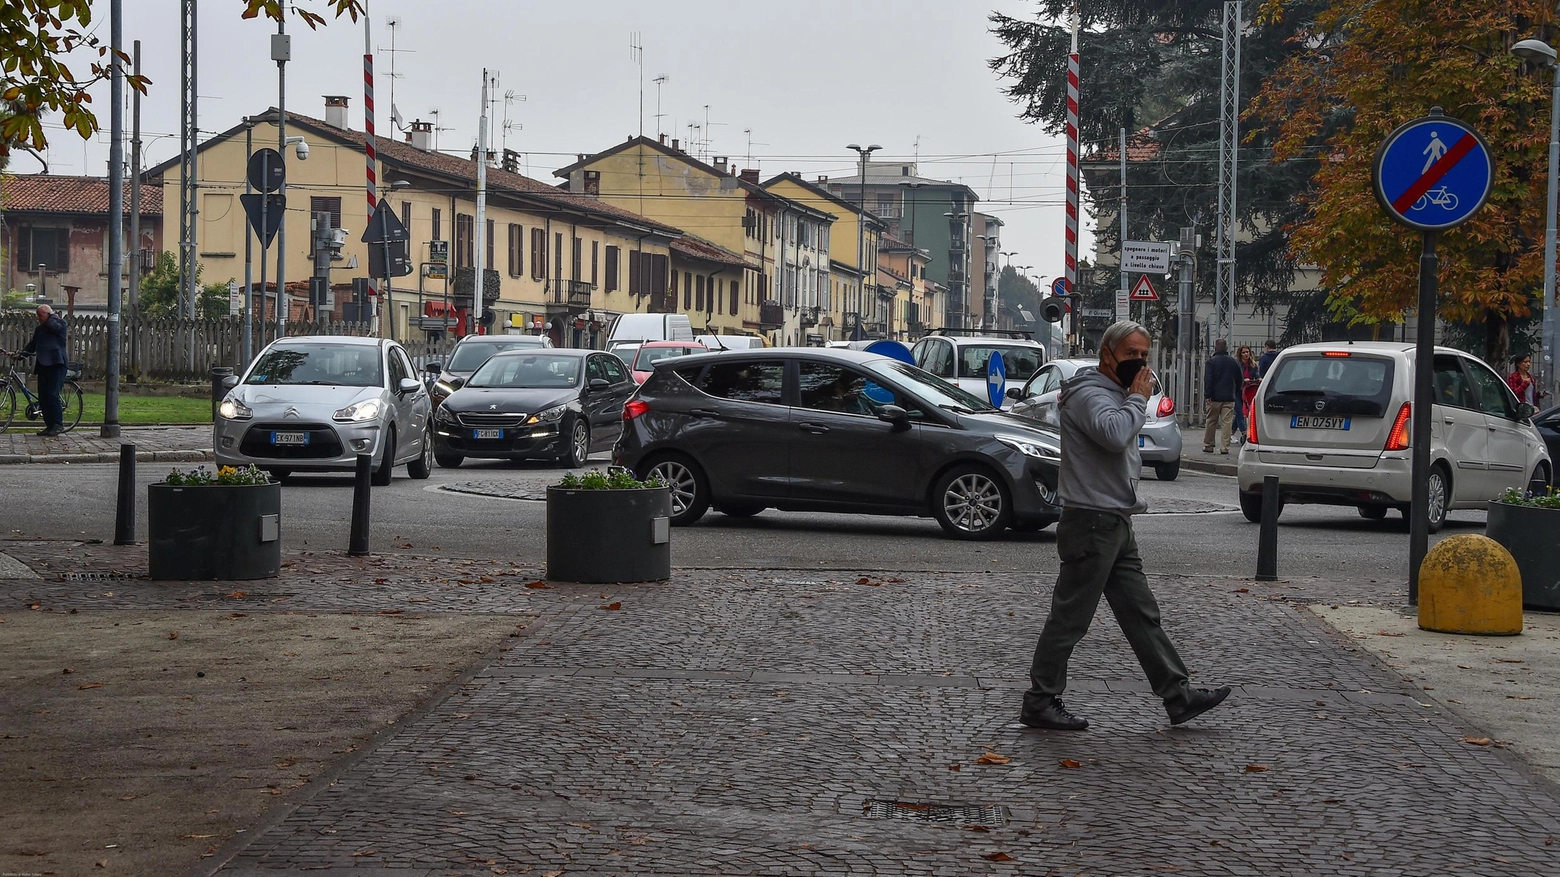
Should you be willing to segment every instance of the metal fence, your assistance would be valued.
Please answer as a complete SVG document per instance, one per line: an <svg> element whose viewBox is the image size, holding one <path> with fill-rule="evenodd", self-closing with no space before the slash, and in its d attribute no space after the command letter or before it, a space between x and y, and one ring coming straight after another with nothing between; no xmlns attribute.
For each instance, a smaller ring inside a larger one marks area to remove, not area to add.
<svg viewBox="0 0 1560 877"><path fill-rule="evenodd" d="M122 321L122 374L129 379L170 382L197 382L206 380L212 367L224 366L242 370L243 328L242 317L186 319L126 315ZM68 345L71 359L82 363L84 380L103 380L106 372L109 321L105 315L79 315L69 322ZM37 324L33 311L0 313L0 349L17 350L29 341ZM324 320L287 323L287 336L330 335L370 336L372 324ZM435 341L407 341L404 346L417 364L446 357L457 339L450 337ZM267 340L275 339L277 327L274 322L255 326L256 338L253 349L257 354Z"/></svg>

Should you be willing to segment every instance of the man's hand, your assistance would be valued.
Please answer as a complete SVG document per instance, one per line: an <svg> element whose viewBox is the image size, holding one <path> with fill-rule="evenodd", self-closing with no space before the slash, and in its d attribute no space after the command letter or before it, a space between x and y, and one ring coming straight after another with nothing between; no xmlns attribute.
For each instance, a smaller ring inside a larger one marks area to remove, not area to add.
<svg viewBox="0 0 1560 877"><path fill-rule="evenodd" d="M1129 388L1129 393L1141 396L1146 399L1151 397L1154 376L1150 368L1144 367L1138 372Z"/></svg>

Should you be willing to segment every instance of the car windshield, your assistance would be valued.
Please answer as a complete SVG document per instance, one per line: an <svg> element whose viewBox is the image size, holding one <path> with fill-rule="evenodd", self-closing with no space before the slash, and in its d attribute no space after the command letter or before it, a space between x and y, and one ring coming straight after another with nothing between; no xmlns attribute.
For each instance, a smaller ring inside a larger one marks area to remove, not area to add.
<svg viewBox="0 0 1560 877"><path fill-rule="evenodd" d="M1027 379L1044 364L1043 351L1040 347L1013 345L963 345L959 349L958 377L985 380L987 376L987 365L993 351L1000 352L1006 375L1011 379L1020 380Z"/></svg>
<svg viewBox="0 0 1560 877"><path fill-rule="evenodd" d="M383 385L383 365L378 345L318 344L288 344L267 349L251 370L245 382L251 385L333 385L366 387Z"/></svg>
<svg viewBox="0 0 1560 877"><path fill-rule="evenodd" d="M533 349L541 346L540 341L518 340L504 341L465 343L457 345L447 367L450 371L465 372L473 372L493 355L500 352L518 349Z"/></svg>
<svg viewBox="0 0 1560 877"><path fill-rule="evenodd" d="M657 348L641 347L634 360L633 369L637 371L650 371L655 363L666 359L688 355L699 352L704 352L692 348L670 347Z"/></svg>
<svg viewBox="0 0 1560 877"><path fill-rule="evenodd" d="M905 385L912 393L930 405L956 411L977 412L994 410L987 402L947 381L917 367L895 361L875 361L868 364L870 369L893 378Z"/></svg>
<svg viewBox="0 0 1560 877"><path fill-rule="evenodd" d="M491 358L478 369L467 383L466 387L561 389L576 387L579 383L582 358L563 354L539 353L510 353Z"/></svg>

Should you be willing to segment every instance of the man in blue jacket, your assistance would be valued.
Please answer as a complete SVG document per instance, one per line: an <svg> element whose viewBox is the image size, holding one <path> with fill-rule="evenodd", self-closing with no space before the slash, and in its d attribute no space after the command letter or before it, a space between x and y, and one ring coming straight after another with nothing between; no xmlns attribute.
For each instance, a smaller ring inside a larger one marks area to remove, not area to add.
<svg viewBox="0 0 1560 877"><path fill-rule="evenodd" d="M1030 727L1075 731L1087 729L1088 721L1070 713L1061 701L1070 654L1087 631L1103 595L1173 725L1184 723L1222 702L1230 693L1228 686L1212 690L1190 687L1188 672L1162 625L1158 606L1144 574L1133 531L1132 516L1147 508L1136 492L1142 466L1136 439L1145 421L1153 377L1146 365L1150 339L1143 325L1121 320L1107 329L1102 338L1098 368L1083 368L1063 383L1059 400L1062 461L1057 491L1063 508L1057 531L1057 548L1061 563L1050 610L1032 660L1031 687L1025 696L1019 721Z"/></svg>
<svg viewBox="0 0 1560 877"><path fill-rule="evenodd" d="M67 371L67 324L49 305L40 305L36 312L38 324L31 339L20 353L36 355L34 370L36 376L41 409L46 427L37 434L46 437L59 435L63 432L61 395Z"/></svg>

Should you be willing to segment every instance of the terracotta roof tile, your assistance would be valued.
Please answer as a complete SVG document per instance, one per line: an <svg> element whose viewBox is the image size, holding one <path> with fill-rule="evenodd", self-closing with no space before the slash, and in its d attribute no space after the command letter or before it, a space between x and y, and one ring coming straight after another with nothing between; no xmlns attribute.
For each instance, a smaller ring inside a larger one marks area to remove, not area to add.
<svg viewBox="0 0 1560 877"><path fill-rule="evenodd" d="M107 178L42 174L0 176L0 210L11 212L106 215L110 206ZM162 186L143 184L141 191L141 211L143 216L160 216L162 212ZM124 203L127 213L130 200L130 184L126 181Z"/></svg>
<svg viewBox="0 0 1560 877"><path fill-rule="evenodd" d="M743 256L718 245L698 237L685 233L682 237L675 239L671 244L672 250L696 259L737 266L746 266L747 262Z"/></svg>

